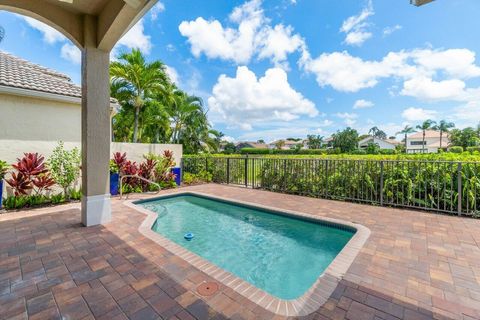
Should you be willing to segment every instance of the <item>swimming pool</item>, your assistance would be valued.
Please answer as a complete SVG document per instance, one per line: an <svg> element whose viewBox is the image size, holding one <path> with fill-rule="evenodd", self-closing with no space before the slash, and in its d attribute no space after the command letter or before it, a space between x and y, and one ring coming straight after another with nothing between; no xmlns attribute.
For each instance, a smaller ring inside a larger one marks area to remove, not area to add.
<svg viewBox="0 0 480 320"><path fill-rule="evenodd" d="M331 223L303 219L286 215L281 212L190 194L180 194L135 203L159 215L151 229L157 233L249 283L280 299L290 300L299 298L311 287L355 234L355 228ZM189 232L194 233L194 238L188 242L183 236Z"/></svg>

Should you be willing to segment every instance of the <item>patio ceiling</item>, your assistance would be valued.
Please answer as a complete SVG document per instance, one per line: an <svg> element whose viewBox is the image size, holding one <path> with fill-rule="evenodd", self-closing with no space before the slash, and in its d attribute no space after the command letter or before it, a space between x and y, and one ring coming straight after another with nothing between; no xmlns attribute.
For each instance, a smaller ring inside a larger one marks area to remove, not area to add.
<svg viewBox="0 0 480 320"><path fill-rule="evenodd" d="M87 17L93 17L96 25L96 44L98 48L104 51L110 51L123 34L139 20L141 16L155 4L158 0L0 0L0 9L14 12L32 17L45 23L56 29L66 36L80 48L85 48L85 31L86 25L91 23L90 20L86 23Z"/></svg>

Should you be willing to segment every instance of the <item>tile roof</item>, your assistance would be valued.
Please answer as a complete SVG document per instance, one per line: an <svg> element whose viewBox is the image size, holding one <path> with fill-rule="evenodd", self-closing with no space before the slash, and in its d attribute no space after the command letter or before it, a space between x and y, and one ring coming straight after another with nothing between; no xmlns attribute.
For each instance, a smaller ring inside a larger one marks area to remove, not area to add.
<svg viewBox="0 0 480 320"><path fill-rule="evenodd" d="M425 138L440 138L440 131L432 130L426 130L425 133ZM419 131L415 133L409 136L408 135L408 139L422 139L423 137L423 132L421 131ZM443 138L445 138L449 136L449 134L444 132L443 134Z"/></svg>
<svg viewBox="0 0 480 320"><path fill-rule="evenodd" d="M7 53L0 51L0 85L37 91L67 96L77 97L81 98L81 87L73 83L70 78L66 75L22 59Z"/></svg>

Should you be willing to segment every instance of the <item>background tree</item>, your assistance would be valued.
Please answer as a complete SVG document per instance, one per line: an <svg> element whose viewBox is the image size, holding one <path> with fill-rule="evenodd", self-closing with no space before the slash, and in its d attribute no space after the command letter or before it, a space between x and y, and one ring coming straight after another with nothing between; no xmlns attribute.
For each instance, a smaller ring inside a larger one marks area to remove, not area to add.
<svg viewBox="0 0 480 320"><path fill-rule="evenodd" d="M140 112L147 102L155 92L160 92L164 90L168 83L168 78L165 66L161 61L146 62L145 58L139 49L133 49L131 53L123 53L119 55L118 60L110 63L111 89L111 95L116 98L122 104L128 104L134 107L134 123L133 138L132 140L135 144L138 140L138 132Z"/></svg>
<svg viewBox="0 0 480 320"><path fill-rule="evenodd" d="M357 148L359 134L356 130L348 127L342 131L338 131L332 135L332 143L334 148L339 148L342 153L347 153L356 150Z"/></svg>
<svg viewBox="0 0 480 320"><path fill-rule="evenodd" d="M465 149L469 147L479 146L480 144L480 139L477 133L477 130L471 127L467 127L462 130L458 129L455 129L451 130L450 135L450 140L452 145L455 146L460 146L464 148Z"/></svg>
<svg viewBox="0 0 480 320"><path fill-rule="evenodd" d="M417 131L412 127L408 125L406 125L402 131L396 133L397 135L399 134L403 134L404 136L405 149L405 153L406 153L408 148L407 143L407 137L408 135L413 133Z"/></svg>
<svg viewBox="0 0 480 320"><path fill-rule="evenodd" d="M224 153L227 154L232 154L236 152L236 148L235 144L231 142L227 142L224 146Z"/></svg>
<svg viewBox="0 0 480 320"><path fill-rule="evenodd" d="M307 145L309 149L321 149L322 146L324 141L324 137L320 135L307 135Z"/></svg>
<svg viewBox="0 0 480 320"><path fill-rule="evenodd" d="M440 133L440 149L442 149L442 145L443 135L444 133L448 133L450 130L450 129L455 127L455 124L452 122L448 122L444 120L441 120L438 124L433 127L434 129L439 131Z"/></svg>
<svg viewBox="0 0 480 320"><path fill-rule="evenodd" d="M384 131L380 130L377 126L375 126L371 128L368 133L372 136L376 138L384 140L387 139L387 135Z"/></svg>
<svg viewBox="0 0 480 320"><path fill-rule="evenodd" d="M279 140L275 142L275 145L276 149L280 150L281 149L285 146L285 141L283 140Z"/></svg>
<svg viewBox="0 0 480 320"><path fill-rule="evenodd" d="M435 121L429 119L425 121L420 125L417 125L417 129L421 130L423 134L422 139L422 152L425 152L425 140L426 130L433 129L433 128L435 125L436 124Z"/></svg>

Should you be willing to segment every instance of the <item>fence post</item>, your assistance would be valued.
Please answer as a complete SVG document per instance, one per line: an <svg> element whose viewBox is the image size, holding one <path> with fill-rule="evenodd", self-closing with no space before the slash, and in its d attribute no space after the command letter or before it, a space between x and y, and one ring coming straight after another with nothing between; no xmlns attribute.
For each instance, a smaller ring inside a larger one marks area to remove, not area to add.
<svg viewBox="0 0 480 320"><path fill-rule="evenodd" d="M384 181L384 163L382 160L380 163L380 205L383 206L383 201L384 201L383 197Z"/></svg>
<svg viewBox="0 0 480 320"><path fill-rule="evenodd" d="M226 179L227 177L226 181L227 179L227 184L229 184L230 170L230 158L227 158L227 175Z"/></svg>
<svg viewBox="0 0 480 320"><path fill-rule="evenodd" d="M283 168L283 190L282 190L284 193L287 187L287 159L284 159Z"/></svg>
<svg viewBox="0 0 480 320"><path fill-rule="evenodd" d="M205 170L208 174L208 157L205 157Z"/></svg>
<svg viewBox="0 0 480 320"><path fill-rule="evenodd" d="M459 162L457 168L457 194L458 200L457 198L458 211L458 215L461 216L462 214L462 197L463 199L462 192L462 164L463 163Z"/></svg>
<svg viewBox="0 0 480 320"><path fill-rule="evenodd" d="M245 159L245 168L244 166L245 172L244 179L245 187L248 187L248 155Z"/></svg>
<svg viewBox="0 0 480 320"><path fill-rule="evenodd" d="M326 159L325 168L326 169L325 176L325 180L326 182L325 187L326 185L325 193L325 197L328 198L329 194L329 186L328 182L329 178L329 161L330 160Z"/></svg>

